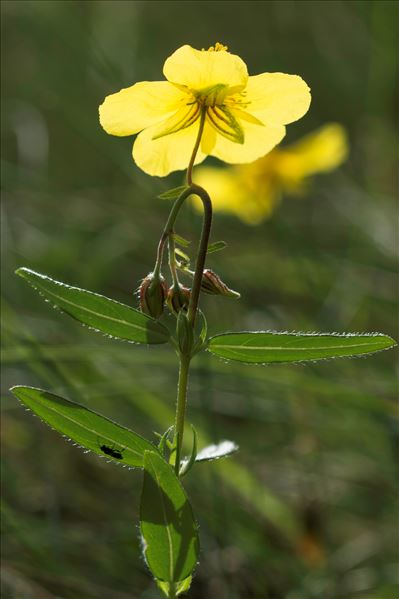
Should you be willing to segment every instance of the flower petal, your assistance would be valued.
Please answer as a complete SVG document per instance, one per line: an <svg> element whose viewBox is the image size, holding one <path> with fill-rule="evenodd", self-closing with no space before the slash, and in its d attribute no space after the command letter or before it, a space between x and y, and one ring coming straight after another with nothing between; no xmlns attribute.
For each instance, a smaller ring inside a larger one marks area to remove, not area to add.
<svg viewBox="0 0 399 599"><path fill-rule="evenodd" d="M136 133L163 120L178 109L187 99L187 95L167 81L148 82L144 81L106 97L103 103L99 108L100 123L107 133L118 136L128 136Z"/></svg>
<svg viewBox="0 0 399 599"><path fill-rule="evenodd" d="M232 88L238 87L236 91L244 88L248 79L247 67L240 57L225 51L200 51L195 49L188 45L184 45L174 52L165 62L163 72L166 78L171 82L187 86L191 89L196 91L222 84Z"/></svg>
<svg viewBox="0 0 399 599"><path fill-rule="evenodd" d="M330 171L338 167L346 158L348 154L348 143L345 129L340 125L336 123L330 123L305 136L295 143L281 150L278 164L282 177L286 172L289 178L304 178L317 173Z"/></svg>
<svg viewBox="0 0 399 599"><path fill-rule="evenodd" d="M250 166L245 165L236 167L218 168L202 166L194 171L194 181L207 190L212 200L213 207L215 212L233 213L246 223L250 225L256 225L271 215L278 198L276 191L271 181L264 181L262 185L247 185L252 175ZM202 203L193 195L192 202L198 212L202 212Z"/></svg>
<svg viewBox="0 0 399 599"><path fill-rule="evenodd" d="M176 170L183 170L187 168L189 163L190 158L197 137L199 125L199 119L195 123L188 127L173 133L156 138L162 129L163 123L146 129L139 134L136 139L133 148L133 158L139 168L140 168L149 175L163 177ZM198 164L204 160L205 155L200 149L196 157L195 164Z"/></svg>
<svg viewBox="0 0 399 599"><path fill-rule="evenodd" d="M229 163L235 164L251 162L266 154L276 145L281 141L285 134L285 127L282 125L268 125L262 126L247 122L241 121L240 124L244 132L244 143L240 144L229 140L225 137L217 134L215 139L214 131L207 122L205 125L204 132L204 139L202 148L208 150L209 154Z"/></svg>
<svg viewBox="0 0 399 599"><path fill-rule="evenodd" d="M242 195L238 179L233 168L217 168L206 166L202 166L194 170L194 179L195 183L203 187L207 190L212 200L213 207L216 211L227 212L235 212L235 207L239 204L242 199ZM192 201L194 206L201 212L203 209L202 201L197 196L193 196Z"/></svg>
<svg viewBox="0 0 399 599"><path fill-rule="evenodd" d="M244 92L245 96L245 102L248 102L246 110L258 118L266 124L287 124L295 121L302 117L307 111L311 100L310 89L300 76L281 73L264 73L259 75L249 77L247 86Z"/></svg>

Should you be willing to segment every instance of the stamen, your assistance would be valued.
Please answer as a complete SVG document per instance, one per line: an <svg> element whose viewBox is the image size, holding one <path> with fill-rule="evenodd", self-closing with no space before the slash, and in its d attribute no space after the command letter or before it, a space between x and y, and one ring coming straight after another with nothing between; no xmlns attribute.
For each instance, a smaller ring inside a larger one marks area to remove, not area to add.
<svg viewBox="0 0 399 599"><path fill-rule="evenodd" d="M178 114L181 112L180 110L171 117L165 124L165 128L151 139L155 140L165 136L177 132L190 126L199 118L200 112L200 105L196 102L190 106L191 103L186 105L190 108L182 115Z"/></svg>
<svg viewBox="0 0 399 599"><path fill-rule="evenodd" d="M231 141L242 144L244 143L244 133L239 123L227 108L222 106L216 107L209 107L207 111L208 122L222 135Z"/></svg>
<svg viewBox="0 0 399 599"><path fill-rule="evenodd" d="M226 92L228 91L228 86L224 84L218 84L193 92L198 102L207 106L222 105L226 96Z"/></svg>
<svg viewBox="0 0 399 599"><path fill-rule="evenodd" d="M229 47L218 42L213 46L210 46L207 50L203 48L202 47L202 51L216 52L225 51L227 52Z"/></svg>

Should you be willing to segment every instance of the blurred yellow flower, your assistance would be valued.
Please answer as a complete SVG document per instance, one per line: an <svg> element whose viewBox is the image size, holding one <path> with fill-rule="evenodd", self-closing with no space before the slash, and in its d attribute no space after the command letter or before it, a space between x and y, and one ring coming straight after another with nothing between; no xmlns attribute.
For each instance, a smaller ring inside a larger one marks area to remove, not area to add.
<svg viewBox="0 0 399 599"><path fill-rule="evenodd" d="M227 47L217 44L207 50L197 50L188 45L181 46L165 62L163 72L167 80L151 82L144 81L106 97L99 109L101 125L107 133L118 136L128 136L139 133L133 147L133 159L142 170L151 175L165 176L172 171L186 169L199 133L201 140L194 164L201 163L208 154L230 163L249 163L268 153L285 135L285 125L297 120L307 112L311 98L308 86L299 76L280 73L265 73L249 77L245 63L239 57L227 51Z"/></svg>
<svg viewBox="0 0 399 599"><path fill-rule="evenodd" d="M348 152L347 136L343 127L335 123L330 123L305 136L297 142L284 148L276 148L266 156L249 165L242 165L228 168L202 167L195 170L195 181L210 193L215 211L234 213L247 224L256 225L270 216L283 193L299 195L305 191L307 179L312 175L333 170L346 159ZM193 200L195 206L201 209L201 203Z"/></svg>

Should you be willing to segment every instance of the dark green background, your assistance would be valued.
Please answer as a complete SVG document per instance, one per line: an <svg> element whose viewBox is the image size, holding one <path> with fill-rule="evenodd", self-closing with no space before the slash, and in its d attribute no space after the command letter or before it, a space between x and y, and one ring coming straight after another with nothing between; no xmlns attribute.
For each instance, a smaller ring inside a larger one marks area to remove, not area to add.
<svg viewBox="0 0 399 599"><path fill-rule="evenodd" d="M41 386L91 407L151 438L171 424L176 380L176 360L170 348L141 348L102 338L49 308L12 270L23 265L134 305L138 281L152 268L157 240L170 205L154 198L158 193L181 183L181 174L154 180L138 170L130 158L132 140L108 137L98 124L97 108L106 95L140 80L161 79L163 60L184 42L199 48L221 41L246 60L250 73L277 71L300 74L312 88L313 103L306 117L288 128L288 142L331 120L342 123L348 131L351 149L349 161L338 172L318 177L305 199L286 198L270 221L251 229L233 217L216 216L212 240L226 239L229 249L211 256L208 264L243 295L241 302L216 297L204 301L211 332L254 328L314 331L379 331L396 336L396 263L395 195L397 191L397 2L236 2L2 1L3 184L3 300L3 497L4 599L151 599L157 596L141 556L137 524L142 473L123 470L73 447L22 409L7 391L15 383ZM364 359L295 366L254 367L226 364L205 353L193 361L188 418L199 428L201 441L231 438L242 448L230 461L197 466L186 482L200 526L202 554L190 597L205 599L395 599L398 581L396 528L398 431L395 407L395 350ZM179 233L196 241L202 220L187 207L180 221Z"/></svg>

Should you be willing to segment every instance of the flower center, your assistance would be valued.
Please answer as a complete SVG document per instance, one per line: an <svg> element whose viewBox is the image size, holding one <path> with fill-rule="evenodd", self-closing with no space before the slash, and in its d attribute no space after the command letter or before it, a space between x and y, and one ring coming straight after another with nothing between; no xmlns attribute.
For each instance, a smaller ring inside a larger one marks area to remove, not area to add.
<svg viewBox="0 0 399 599"><path fill-rule="evenodd" d="M228 90L228 86L224 84L216 84L216 85L208 87L198 91L193 91L193 94L197 102L203 106L219 106L223 105Z"/></svg>
<svg viewBox="0 0 399 599"><path fill-rule="evenodd" d="M200 117L202 112L206 111L206 120L212 128L216 130L219 134L231 141L240 144L244 144L244 131L231 109L235 108L236 105L245 106L241 99L242 93L238 98L236 93L232 95L232 88L225 84L217 84L198 90L184 88L184 90L189 96L190 100L165 123L165 127L153 137L154 140L177 132L190 126L196 122ZM214 51L220 51L226 47L216 44Z"/></svg>

